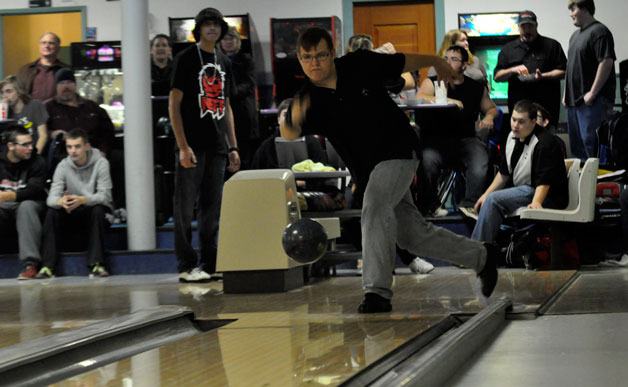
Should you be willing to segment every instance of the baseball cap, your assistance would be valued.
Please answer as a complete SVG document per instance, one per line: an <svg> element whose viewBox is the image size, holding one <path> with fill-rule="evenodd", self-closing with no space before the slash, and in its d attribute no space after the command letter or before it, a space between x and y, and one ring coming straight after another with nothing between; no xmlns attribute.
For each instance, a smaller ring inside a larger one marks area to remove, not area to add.
<svg viewBox="0 0 628 387"><path fill-rule="evenodd" d="M534 12L527 10L522 12L519 15L518 21L517 25L527 24L531 24L538 25L537 18Z"/></svg>

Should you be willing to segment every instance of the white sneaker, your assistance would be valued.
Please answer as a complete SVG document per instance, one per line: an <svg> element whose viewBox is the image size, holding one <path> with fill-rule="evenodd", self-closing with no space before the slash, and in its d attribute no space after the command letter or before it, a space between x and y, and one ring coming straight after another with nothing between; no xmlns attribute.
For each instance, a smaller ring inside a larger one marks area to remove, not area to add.
<svg viewBox="0 0 628 387"><path fill-rule="evenodd" d="M459 211L465 216L469 218L475 219L477 222L478 218L478 214L473 207L459 207Z"/></svg>
<svg viewBox="0 0 628 387"><path fill-rule="evenodd" d="M439 207L433 211L431 215L436 218L443 217L447 216L449 213L445 208Z"/></svg>
<svg viewBox="0 0 628 387"><path fill-rule="evenodd" d="M619 260L609 259L600 263L601 266L622 267L624 267L628 266L628 254L623 254Z"/></svg>
<svg viewBox="0 0 628 387"><path fill-rule="evenodd" d="M416 257L409 265L410 270L414 273L421 274L427 274L434 270L434 266L429 262L419 257Z"/></svg>
<svg viewBox="0 0 628 387"><path fill-rule="evenodd" d="M199 268L193 268L192 270L185 272L179 273L179 281L186 283L193 283L210 282L211 278L210 274L207 273Z"/></svg>

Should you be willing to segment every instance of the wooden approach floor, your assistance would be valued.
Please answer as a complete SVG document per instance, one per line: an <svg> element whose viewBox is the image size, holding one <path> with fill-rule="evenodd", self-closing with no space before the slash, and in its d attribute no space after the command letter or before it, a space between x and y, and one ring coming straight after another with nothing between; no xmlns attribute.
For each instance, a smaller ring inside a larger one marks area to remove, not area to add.
<svg viewBox="0 0 628 387"><path fill-rule="evenodd" d="M197 319L236 319L234 323L117 362L57 384L61 386L85 385L90 386L263 386L336 385L435 324L451 313L477 313L482 307L473 290L475 275L471 271L448 267L437 269L430 275L412 275L407 272L397 275L392 313L366 316L356 314L356 308L362 298L360 277L336 277L320 281L287 293L273 294L235 295L223 294L220 281L202 285L179 284L175 275L115 276L105 279L70 277L39 281L0 280L0 348L157 305L185 305L193 309ZM537 272L502 269L495 297L509 296L519 313L533 313L574 275L574 271Z"/></svg>

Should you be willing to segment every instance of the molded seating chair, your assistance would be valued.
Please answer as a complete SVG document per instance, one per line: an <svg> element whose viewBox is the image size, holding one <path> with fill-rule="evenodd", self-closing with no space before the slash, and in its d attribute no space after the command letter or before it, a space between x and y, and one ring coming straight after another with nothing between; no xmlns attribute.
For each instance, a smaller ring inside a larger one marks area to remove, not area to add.
<svg viewBox="0 0 628 387"><path fill-rule="evenodd" d="M580 171L578 159L568 159L567 162L571 162L568 173L569 201L568 206L564 209L522 209L519 214L522 219L562 222L570 222L583 223L590 222L594 219L595 209L595 202L597 178L597 172L599 163L599 159L595 158L588 158Z"/></svg>
<svg viewBox="0 0 628 387"><path fill-rule="evenodd" d="M568 206L564 209L535 209L521 208L517 211L522 219L549 222L552 238L550 255L551 255L551 268L565 268L567 263L563 260L564 250L564 243L567 239L568 229L567 224L587 223L594 220L595 212L595 203L597 179L597 172L600 160L596 158L589 158L580 170L580 159L568 159L568 183L569 199ZM574 266L573 262L567 266Z"/></svg>

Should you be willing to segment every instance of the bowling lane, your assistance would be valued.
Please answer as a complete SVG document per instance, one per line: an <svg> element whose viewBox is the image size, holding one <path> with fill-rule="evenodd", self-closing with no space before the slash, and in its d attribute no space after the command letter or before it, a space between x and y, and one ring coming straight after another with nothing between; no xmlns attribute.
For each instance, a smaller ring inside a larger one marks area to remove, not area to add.
<svg viewBox="0 0 628 387"><path fill-rule="evenodd" d="M111 364L89 373L71 378L59 385L85 384L90 385L106 384L110 381L126 385L131 381L147 385L170 385L180 380L183 385L294 385L313 384L336 385L452 313L477 313L482 307L473 290L475 273L455 268L437 268L431 275L411 275L406 272L396 276L393 313L363 316L354 312L362 297L360 277L337 277L319 281L287 293L239 295L223 294L221 282L199 285L179 284L176 275L120 276L93 280L75 277L19 283L13 279L0 281L0 328L4 334L0 346L5 346L153 306L170 304L190 306L198 319L238 319L224 327ZM522 312L533 312L570 279L574 271L530 272L519 270L501 270L495 297L508 296Z"/></svg>
<svg viewBox="0 0 628 387"><path fill-rule="evenodd" d="M241 295L223 294L221 282L199 285L179 284L176 275L115 276L104 279L93 279L70 277L41 281L18 282L14 280L0 280L0 327L3 333L0 343L2 347L121 315L143 308L159 305L185 305L192 308L197 318L211 319L226 318L238 320L224 329L288 326L304 322L317 323L340 318L344 321L399 320L446 316L451 313L475 313L482 308L472 289L476 277L471 271L452 268L437 268L431 275L397 275L392 313L378 316L361 316L354 312L362 297L360 277L337 277L320 281L286 293ZM501 270L495 296L508 296L524 312L534 311L573 275L574 271L530 272L519 270Z"/></svg>
<svg viewBox="0 0 628 387"><path fill-rule="evenodd" d="M346 321L340 317L318 322L294 322L280 326L284 316L275 316L276 327L252 328L223 328L205 333L131 357L62 382L57 386L90 385L158 385L246 386L336 385L415 336L419 332L440 319L434 316L421 319L392 320Z"/></svg>

